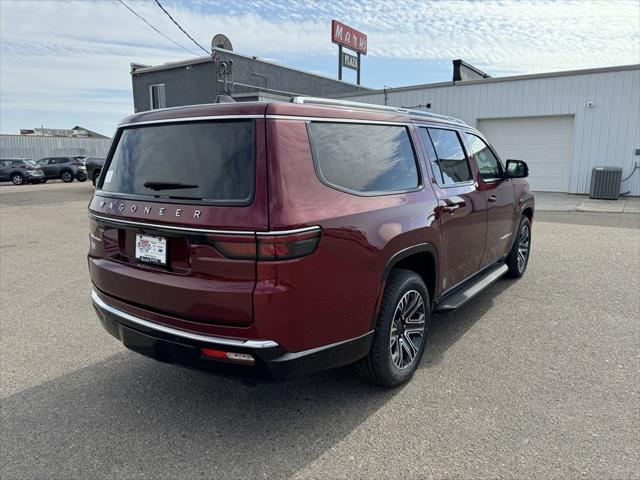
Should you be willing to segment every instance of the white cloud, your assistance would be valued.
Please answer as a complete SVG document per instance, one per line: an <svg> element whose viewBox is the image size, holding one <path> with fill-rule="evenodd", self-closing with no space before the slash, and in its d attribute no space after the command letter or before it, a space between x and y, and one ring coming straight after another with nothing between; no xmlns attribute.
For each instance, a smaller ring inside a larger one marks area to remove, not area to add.
<svg viewBox="0 0 640 480"><path fill-rule="evenodd" d="M443 61L462 58L492 73L527 73L633 63L640 63L640 3L635 0L611 3L602 1L476 2L376 1L372 0L332 2L321 0L283 2L275 0L225 2L201 0L188 3L164 0L163 4L207 50L212 34L220 32L227 34L238 51L287 63L287 59L335 55L335 46L329 42L329 21L336 18L369 34L369 57ZM0 28L1 44L0 67L1 106L0 130L15 129L12 113L18 110L56 112L69 118L94 111L100 122L125 115L132 110L129 69L130 61L155 64L187 58L189 54L161 37L115 0L96 2L14 1L0 0ZM152 1L125 0L129 5L162 31L192 51L203 53L180 32ZM403 84L401 70L394 84Z"/></svg>

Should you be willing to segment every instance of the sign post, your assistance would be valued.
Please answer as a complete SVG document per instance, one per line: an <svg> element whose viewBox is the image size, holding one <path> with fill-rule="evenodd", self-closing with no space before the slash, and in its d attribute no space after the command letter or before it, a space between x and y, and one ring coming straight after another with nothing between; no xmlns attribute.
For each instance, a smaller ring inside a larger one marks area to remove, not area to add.
<svg viewBox="0 0 640 480"><path fill-rule="evenodd" d="M338 79L342 81L342 66L353 69L357 71L357 84L360 85L361 77L361 55L367 55L367 35L334 19L332 22L332 42L338 44ZM356 52L356 56L342 51L344 47Z"/></svg>

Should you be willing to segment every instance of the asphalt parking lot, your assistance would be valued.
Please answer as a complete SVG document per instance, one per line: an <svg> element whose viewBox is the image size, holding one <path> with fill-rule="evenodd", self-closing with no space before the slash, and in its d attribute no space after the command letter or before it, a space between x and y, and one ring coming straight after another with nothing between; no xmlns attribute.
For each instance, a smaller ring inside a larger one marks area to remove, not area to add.
<svg viewBox="0 0 640 480"><path fill-rule="evenodd" d="M346 369L319 374L290 383L248 387L238 382L157 363L126 350L100 327L92 310L85 256L88 246L86 208L92 189L90 182L0 188L1 382L1 478L227 478L437 478L550 478L636 479L640 471L640 215L575 212L539 212L534 220L532 257L526 277L519 281L501 280L459 311L434 317L424 359L412 382L393 392L370 386Z"/></svg>

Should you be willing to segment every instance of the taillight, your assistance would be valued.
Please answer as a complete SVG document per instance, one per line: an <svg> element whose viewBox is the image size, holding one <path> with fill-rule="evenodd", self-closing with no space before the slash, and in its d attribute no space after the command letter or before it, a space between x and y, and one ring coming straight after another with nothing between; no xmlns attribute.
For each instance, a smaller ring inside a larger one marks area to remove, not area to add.
<svg viewBox="0 0 640 480"><path fill-rule="evenodd" d="M285 260L302 257L313 253L319 242L322 231L318 228L308 231L288 234L268 233L258 233L256 237L238 236L215 236L213 240L216 249L227 258L242 259L254 259L266 261L275 260Z"/></svg>
<svg viewBox="0 0 640 480"><path fill-rule="evenodd" d="M30 171L35 170L35 167L34 166L29 164L25 164L25 166L26 170Z"/></svg>
<svg viewBox="0 0 640 480"><path fill-rule="evenodd" d="M305 256L314 252L319 242L321 231L319 229L301 233L285 235L258 235L257 239L258 245L258 260L285 260Z"/></svg>
<svg viewBox="0 0 640 480"><path fill-rule="evenodd" d="M98 255L101 253L103 238L104 229L100 225L98 222L90 217L89 220L89 236L90 242L89 247L89 255Z"/></svg>
<svg viewBox="0 0 640 480"><path fill-rule="evenodd" d="M255 237L246 235L244 236L228 236L226 235L213 238L216 249L227 258L242 259L256 259L256 241Z"/></svg>

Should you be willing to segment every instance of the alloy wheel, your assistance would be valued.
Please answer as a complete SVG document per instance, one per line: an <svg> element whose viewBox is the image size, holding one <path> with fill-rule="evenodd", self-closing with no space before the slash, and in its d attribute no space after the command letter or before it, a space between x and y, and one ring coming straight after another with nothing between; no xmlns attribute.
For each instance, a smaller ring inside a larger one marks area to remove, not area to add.
<svg viewBox="0 0 640 480"><path fill-rule="evenodd" d="M530 230L528 225L526 224L521 226L518 242L518 255L517 259L518 271L523 272L527 264L528 259L530 250Z"/></svg>
<svg viewBox="0 0 640 480"><path fill-rule="evenodd" d="M23 177L22 176L18 174L13 176L12 181L15 185L22 185L24 181Z"/></svg>
<svg viewBox="0 0 640 480"><path fill-rule="evenodd" d="M414 362L417 357L424 339L425 327L425 304L422 296L417 290L410 290L402 296L395 310L390 331L390 339L389 344L392 362L397 368L402 369L410 367Z"/></svg>

